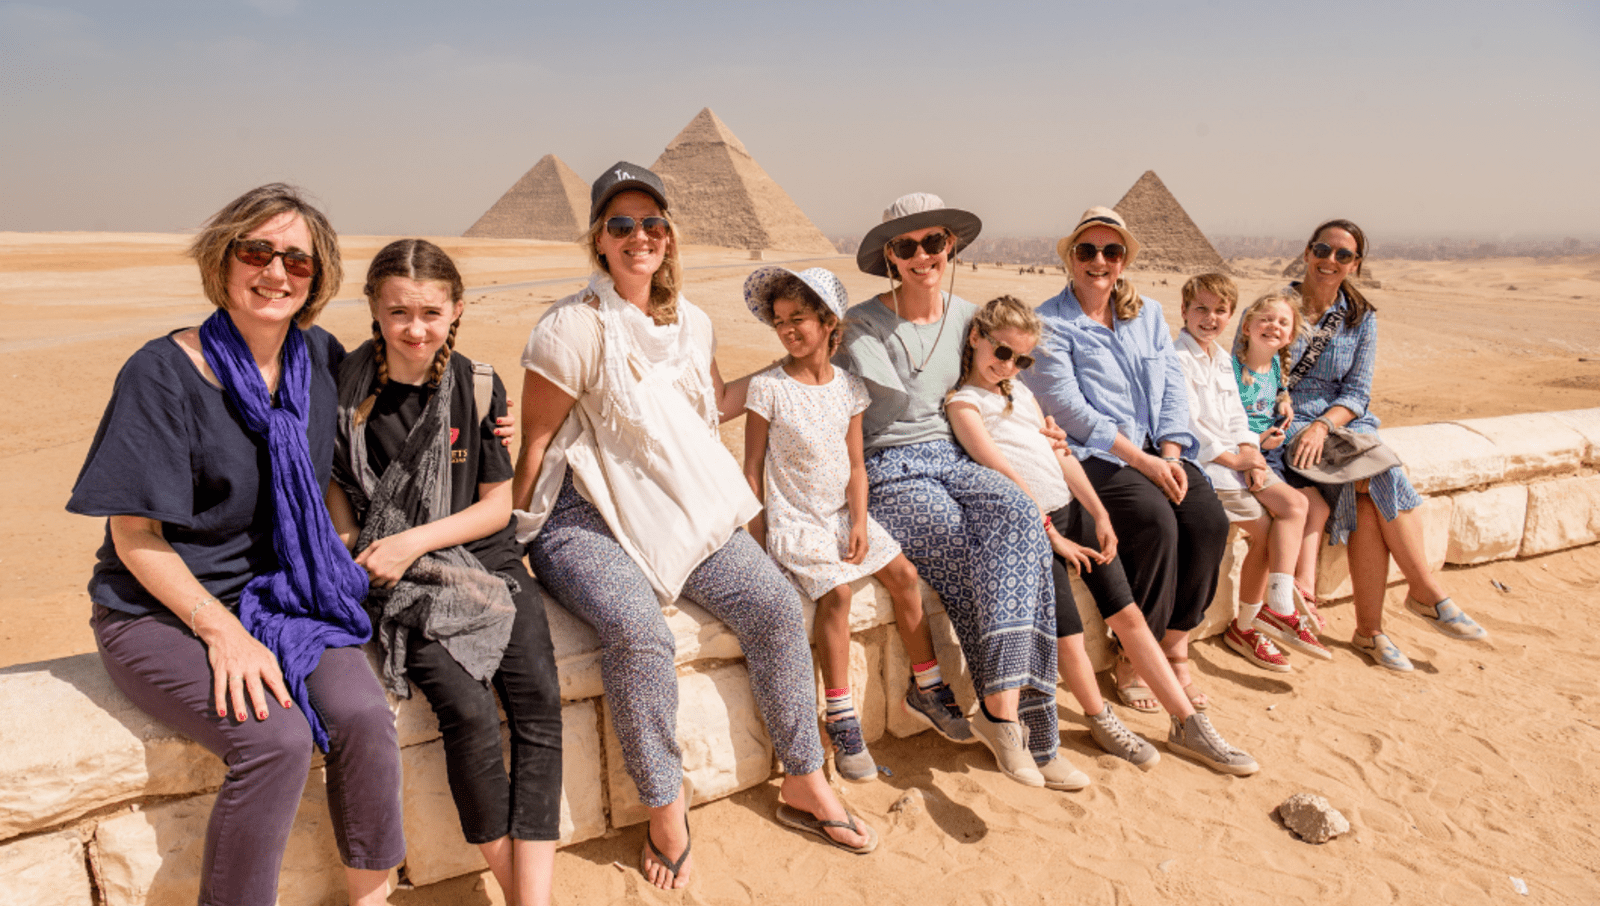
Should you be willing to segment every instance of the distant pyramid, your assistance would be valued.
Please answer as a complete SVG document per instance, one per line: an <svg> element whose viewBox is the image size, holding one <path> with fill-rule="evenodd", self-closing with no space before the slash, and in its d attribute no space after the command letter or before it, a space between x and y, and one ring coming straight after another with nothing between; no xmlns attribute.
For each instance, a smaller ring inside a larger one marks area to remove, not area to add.
<svg viewBox="0 0 1600 906"><path fill-rule="evenodd" d="M587 226L590 188L572 169L553 154L547 154L519 179L464 235L468 237L535 239L573 241L579 238Z"/></svg>
<svg viewBox="0 0 1600 906"><path fill-rule="evenodd" d="M683 232L686 242L732 248L789 250L836 256L836 249L779 185L770 177L720 119L706 107L672 140L651 168L665 183L675 222Z"/></svg>
<svg viewBox="0 0 1600 906"><path fill-rule="evenodd" d="M1193 274L1208 271L1228 272L1229 268L1212 245L1153 171L1146 171L1114 207L1142 246L1135 265L1139 269L1174 271Z"/></svg>

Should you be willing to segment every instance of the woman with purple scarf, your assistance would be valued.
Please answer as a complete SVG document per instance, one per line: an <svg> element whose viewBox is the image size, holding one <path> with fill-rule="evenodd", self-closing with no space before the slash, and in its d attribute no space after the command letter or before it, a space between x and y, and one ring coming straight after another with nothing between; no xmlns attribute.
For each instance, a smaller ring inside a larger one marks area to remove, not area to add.
<svg viewBox="0 0 1600 906"><path fill-rule="evenodd" d="M219 310L203 323L150 341L121 370L68 505L70 512L107 517L106 534L89 587L96 639L107 672L125 695L147 713L221 757L230 766L208 824L198 903L274 904L277 876L316 746L326 753L328 801L352 906L386 903L388 871L404 859L397 734L382 691L360 647L372 634L362 603L369 581L335 533L323 499L329 485L335 437L336 374L344 353L338 341L312 323L340 286L342 273L336 237L324 216L287 185L271 184L248 192L214 215L188 249L199 265L205 294Z"/></svg>

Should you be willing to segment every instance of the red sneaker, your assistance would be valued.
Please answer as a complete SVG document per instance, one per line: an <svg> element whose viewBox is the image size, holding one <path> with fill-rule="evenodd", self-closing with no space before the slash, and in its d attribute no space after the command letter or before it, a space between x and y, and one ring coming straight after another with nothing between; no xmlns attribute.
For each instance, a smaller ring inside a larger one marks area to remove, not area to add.
<svg viewBox="0 0 1600 906"><path fill-rule="evenodd" d="M1240 629L1236 622L1231 622L1223 635L1226 645L1258 667L1275 672L1290 672L1292 667L1286 658L1264 634L1253 628Z"/></svg>
<svg viewBox="0 0 1600 906"><path fill-rule="evenodd" d="M1269 607L1263 607L1255 619L1255 626L1284 645L1307 654L1326 660L1332 660L1332 655L1309 629L1297 613L1286 616L1278 614Z"/></svg>

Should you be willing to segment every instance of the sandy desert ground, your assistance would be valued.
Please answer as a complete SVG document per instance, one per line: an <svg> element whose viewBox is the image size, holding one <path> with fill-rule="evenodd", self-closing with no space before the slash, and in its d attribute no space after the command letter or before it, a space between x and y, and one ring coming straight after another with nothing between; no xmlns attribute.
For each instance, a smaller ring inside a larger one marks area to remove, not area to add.
<svg viewBox="0 0 1600 906"><path fill-rule="evenodd" d="M774 825L775 782L693 810L697 878L687 894L664 895L646 887L634 869L640 840L637 829L561 851L557 902L831 903L1383 903L1600 902L1596 751L1600 746L1600 683L1591 667L1600 632L1578 612L1600 580L1600 547L1447 573L1454 596L1494 634L1483 646L1448 642L1408 616L1394 616L1390 631L1420 669L1402 678L1369 666L1345 644L1354 621L1348 604L1328 608L1335 659L1276 676L1255 671L1214 640L1197 645L1195 657L1219 727L1265 765L1256 778L1224 778L1170 755L1149 775L1095 752L1075 702L1062 696L1063 749L1096 783L1078 795L1031 791L1003 780L981 749L953 747L925 737L879 743L873 751L894 776L844 790L847 800L883 832L883 846L873 858L850 857ZM62 510L120 364L143 342L209 314L178 235L0 233L0 339L7 406L0 418L0 576L0 667L92 650L84 586L103 525ZM1382 331L1374 409L1391 425L1600 405L1600 257L1373 263ZM497 367L516 393L519 352L531 325L549 303L583 285L587 265L577 247L555 243L450 238L437 240L459 258L472 293L458 348ZM764 365L782 350L744 308L739 287L754 264L743 251L686 248L687 292L718 324L720 370L731 377ZM1278 802L1303 789L1325 795L1351 820L1354 832L1320 848L1297 842L1271 815ZM366 262L385 238L346 237L347 283L320 323L351 347L366 337L369 318L357 297ZM978 302L1006 292L1036 303L1060 290L1062 276L983 266L958 271L956 293ZM479 876L394 895L405 906L500 903ZM1136 273L1131 276L1176 321L1180 276ZM841 258L792 262L834 268L857 301L884 287ZM1280 261L1239 262L1245 298L1278 283ZM1162 744L1160 720L1131 714L1129 726ZM921 790L921 808L891 808L911 789ZM725 427L725 441L737 449L741 426ZM1524 879L1529 896L1517 896L1511 878Z"/></svg>

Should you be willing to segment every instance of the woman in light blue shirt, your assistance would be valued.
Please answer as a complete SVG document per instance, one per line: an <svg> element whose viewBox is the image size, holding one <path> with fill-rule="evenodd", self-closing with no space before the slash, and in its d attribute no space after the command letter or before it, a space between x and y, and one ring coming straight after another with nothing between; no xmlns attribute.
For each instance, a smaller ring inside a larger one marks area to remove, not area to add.
<svg viewBox="0 0 1600 906"><path fill-rule="evenodd" d="M1374 310L1350 279L1360 274L1367 245L1362 229L1343 219L1327 221L1314 231L1303 254L1307 273L1299 287L1306 322L1314 328L1292 346L1289 376L1294 413L1283 448L1290 467L1318 463L1327 434L1338 425L1360 433L1374 433L1380 421L1368 410L1378 330ZM1421 523L1415 511L1422 502L1399 466L1362 481L1320 486L1288 469L1285 478L1296 487L1319 489L1333 511L1328 526L1331 543L1349 543L1348 557L1357 619L1352 645L1380 665L1398 671L1410 671L1413 665L1381 629L1390 554L1408 582L1406 606L1448 637L1469 640L1484 640L1488 633L1452 602L1428 567ZM1327 334L1326 344L1307 370L1301 363L1317 333Z"/></svg>
<svg viewBox="0 0 1600 906"><path fill-rule="evenodd" d="M1173 343L1157 302L1140 296L1122 274L1140 246L1116 211L1096 206L1085 213L1073 233L1059 242L1056 250L1069 269L1068 287L1037 309L1047 328L1037 366L1022 376L1042 407L1065 430L1093 485L1110 513L1134 596L1193 707L1202 711L1209 702L1193 683L1188 668L1188 641L1214 594L1228 531L1228 518L1193 457L1199 446L1191 434L1186 385ZM1123 702L1136 710L1156 711L1160 681L1139 674L1125 656L1119 656L1114 683Z"/></svg>

